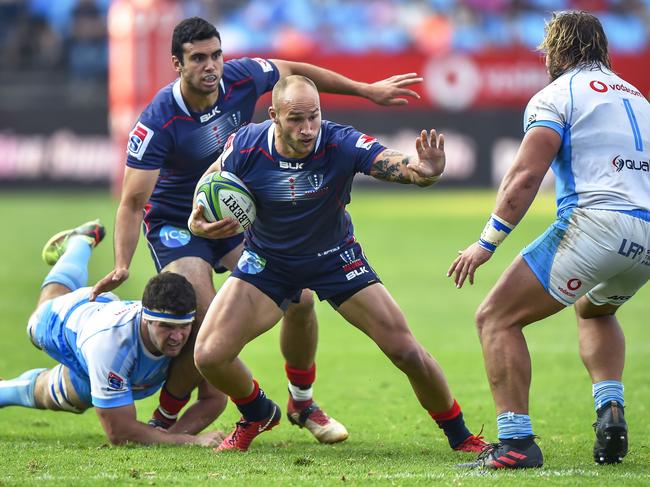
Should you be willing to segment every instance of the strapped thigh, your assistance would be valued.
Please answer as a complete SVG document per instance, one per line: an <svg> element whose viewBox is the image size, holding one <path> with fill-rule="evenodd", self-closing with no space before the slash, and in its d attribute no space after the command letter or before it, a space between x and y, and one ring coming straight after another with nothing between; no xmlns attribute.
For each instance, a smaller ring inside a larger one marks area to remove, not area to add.
<svg viewBox="0 0 650 487"><path fill-rule="evenodd" d="M70 390L73 389L73 386L66 377L64 373L66 369L65 365L59 364L50 370L47 387L47 392L54 403L58 405L61 410L76 413L81 413L85 410L79 408L73 404L70 399Z"/></svg>

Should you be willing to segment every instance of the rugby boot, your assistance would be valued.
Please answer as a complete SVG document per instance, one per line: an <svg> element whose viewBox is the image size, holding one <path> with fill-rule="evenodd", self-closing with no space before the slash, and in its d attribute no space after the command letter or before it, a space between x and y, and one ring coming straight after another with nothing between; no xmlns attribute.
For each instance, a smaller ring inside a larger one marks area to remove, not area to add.
<svg viewBox="0 0 650 487"><path fill-rule="evenodd" d="M105 235L105 226L97 219L85 223L73 229L62 231L56 234L49 239L43 248L42 253L42 258L45 263L49 265L54 265L65 252L70 237L77 235L82 236L93 247L97 246L103 239Z"/></svg>
<svg viewBox="0 0 650 487"><path fill-rule="evenodd" d="M627 424L624 417L624 407L620 406L617 401L611 401L597 411L597 420L593 425L596 436L593 453L595 462L599 464L605 464L620 463L628 452L628 431Z"/></svg>
<svg viewBox="0 0 650 487"><path fill-rule="evenodd" d="M453 448L456 451L475 453L480 453L491 444L484 441L484 437L481 435L483 428L481 430L477 435L471 435L458 445Z"/></svg>
<svg viewBox="0 0 650 487"><path fill-rule="evenodd" d="M471 463L459 464L460 467L488 469L506 469L535 468L543 466L543 456L539 447L535 442L533 437L520 440L503 440L498 443L489 444L478 456L476 461Z"/></svg>
<svg viewBox="0 0 650 487"><path fill-rule="evenodd" d="M247 451L252 441L260 434L266 431L270 431L274 427L279 424L281 416L281 412L277 404L273 403L271 413L268 417L258 421L247 421L243 417L236 424L235 428L222 442L214 451L218 452L226 450L232 450Z"/></svg>
<svg viewBox="0 0 650 487"><path fill-rule="evenodd" d="M333 418L329 417L313 400L307 407L299 408L290 395L287 407L287 417L291 424L307 429L319 442L328 444L341 442L347 439L349 435L346 427Z"/></svg>

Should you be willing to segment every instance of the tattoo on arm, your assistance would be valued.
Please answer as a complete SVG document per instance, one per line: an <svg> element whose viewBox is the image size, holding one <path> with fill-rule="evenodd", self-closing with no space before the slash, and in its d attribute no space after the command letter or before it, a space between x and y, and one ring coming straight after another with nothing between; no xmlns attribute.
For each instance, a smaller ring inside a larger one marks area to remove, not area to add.
<svg viewBox="0 0 650 487"><path fill-rule="evenodd" d="M409 184L413 182L409 169L405 166L410 162L410 157L398 151L388 149L381 153L380 157L374 161L371 168L370 175L378 179L390 182L394 182L404 184Z"/></svg>

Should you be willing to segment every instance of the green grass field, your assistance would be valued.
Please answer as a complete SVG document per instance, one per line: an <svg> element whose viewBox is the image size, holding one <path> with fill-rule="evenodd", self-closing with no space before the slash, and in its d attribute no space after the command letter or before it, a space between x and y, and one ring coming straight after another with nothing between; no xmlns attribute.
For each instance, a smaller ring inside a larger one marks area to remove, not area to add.
<svg viewBox="0 0 650 487"><path fill-rule="evenodd" d="M630 425L630 452L623 465L596 467L591 458L594 415L590 381L578 357L575 319L571 309L530 327L526 333L533 360L531 407L534 428L547 461L544 468L532 471L490 473L460 470L454 464L472 459L472 455L450 452L443 435L417 403L406 380L364 335L344 322L327 304L319 303L320 339L315 397L328 412L348 426L350 440L328 447L316 443L306 431L290 426L287 420L257 440L248 454L219 454L197 447L109 447L93 410L79 416L12 407L0 410L0 485L28 485L46 482L61 485L167 485L171 484L286 485L535 485L542 479L549 485L650 485L650 385L647 372L650 349L649 308L650 287L645 288L619 312L627 336L626 417ZM473 325L474 310L513 257L554 219L554 202L550 196L540 197L524 220L488 264L479 270L475 286L457 290L444 275L457 250L476 240L493 206L494 192L450 192L416 189L383 193L357 191L350 206L358 236L371 262L404 310L416 335L441 364L474 432L484 424L486 437L494 441L496 433L493 404L485 376L479 343ZM21 193L4 191L0 198L4 229L0 245L0 303L3 343L0 355L0 376L11 378L29 368L52 365L54 361L30 345L24 329L47 268L40 260L40 247L52 233L98 216L111 228L116 204L106 193ZM277 328L250 344L243 356L270 397L285 405L286 386ZM154 270L142 240L132 267L131 279L118 291L121 297L138 299L144 284ZM92 283L112 268L111 233L95 252L89 269ZM229 430L239 415L231 405L212 427ZM158 399L150 398L137 405L141 419L147 420Z"/></svg>

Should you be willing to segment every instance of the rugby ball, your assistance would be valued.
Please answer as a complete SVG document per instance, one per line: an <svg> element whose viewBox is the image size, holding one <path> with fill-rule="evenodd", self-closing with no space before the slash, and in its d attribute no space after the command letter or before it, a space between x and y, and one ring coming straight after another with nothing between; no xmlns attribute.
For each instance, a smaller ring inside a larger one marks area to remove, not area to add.
<svg viewBox="0 0 650 487"><path fill-rule="evenodd" d="M252 224L256 217L256 211L254 198L242 181L233 174L226 171L212 173L203 178L198 185L194 197L196 203L204 206L203 215L207 221L214 222L230 216L240 224L237 233L244 232Z"/></svg>

